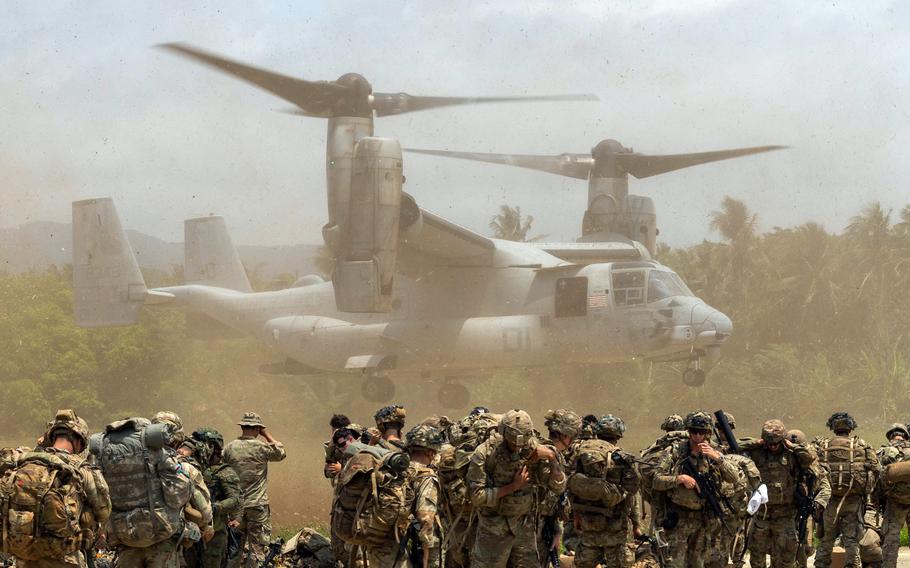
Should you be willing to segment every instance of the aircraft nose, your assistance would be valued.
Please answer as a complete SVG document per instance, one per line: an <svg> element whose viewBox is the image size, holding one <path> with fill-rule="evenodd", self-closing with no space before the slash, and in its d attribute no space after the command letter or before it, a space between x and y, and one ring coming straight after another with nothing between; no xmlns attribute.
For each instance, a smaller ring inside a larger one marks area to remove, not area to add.
<svg viewBox="0 0 910 568"><path fill-rule="evenodd" d="M720 343L724 341L732 334L733 328L733 324L729 317L718 310L706 304L699 304L693 307L691 314L691 324L695 331L699 343L712 344Z"/></svg>

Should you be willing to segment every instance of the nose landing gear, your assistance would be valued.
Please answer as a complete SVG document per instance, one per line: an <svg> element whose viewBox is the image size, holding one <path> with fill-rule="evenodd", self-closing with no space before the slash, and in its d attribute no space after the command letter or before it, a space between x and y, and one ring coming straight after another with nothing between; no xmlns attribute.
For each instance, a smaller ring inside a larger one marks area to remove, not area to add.
<svg viewBox="0 0 910 568"><path fill-rule="evenodd" d="M706 371L701 368L701 357L697 354L693 354L688 367L683 371L682 378L684 384L691 387L698 387L703 385L706 380Z"/></svg>

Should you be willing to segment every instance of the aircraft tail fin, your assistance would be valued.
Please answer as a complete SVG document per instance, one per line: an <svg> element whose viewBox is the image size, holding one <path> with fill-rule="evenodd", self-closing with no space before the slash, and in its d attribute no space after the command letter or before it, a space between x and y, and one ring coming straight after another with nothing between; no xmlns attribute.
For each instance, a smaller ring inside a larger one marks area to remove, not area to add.
<svg viewBox="0 0 910 568"><path fill-rule="evenodd" d="M76 324L82 327L118 326L135 324L148 292L138 264L111 198L99 198L72 202L73 237L74 308Z"/></svg>
<svg viewBox="0 0 910 568"><path fill-rule="evenodd" d="M184 271L186 284L201 284L220 287L242 292L252 292L251 286L239 256L234 246L223 218L218 215L186 220L184 224L185 234L185 262Z"/></svg>

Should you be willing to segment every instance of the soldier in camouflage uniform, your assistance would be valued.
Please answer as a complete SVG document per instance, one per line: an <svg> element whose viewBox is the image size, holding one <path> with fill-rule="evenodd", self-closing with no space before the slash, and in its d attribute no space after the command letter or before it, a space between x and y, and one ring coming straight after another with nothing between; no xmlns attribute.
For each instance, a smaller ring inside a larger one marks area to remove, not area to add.
<svg viewBox="0 0 910 568"><path fill-rule="evenodd" d="M861 439L850 434L858 427L855 421L847 412L836 412L827 421L827 427L835 433L833 437L817 441L817 453L822 466L826 468L832 491L832 500L824 512L824 534L820 541L815 557L815 568L828 568L831 563L831 555L835 540L839 534L846 554L846 567L859 567L859 542L864 532L864 501L871 495L877 483L879 462L872 448Z"/></svg>
<svg viewBox="0 0 910 568"><path fill-rule="evenodd" d="M438 568L443 565L441 523L439 516L439 502L440 494L439 479L431 465L442 445L443 439L442 432L433 427L421 424L411 429L406 436L406 446L411 460L408 475L409 481L414 498L412 509L413 524L417 542L410 543L417 553L411 557L420 559L420 566L414 566L412 561L412 568Z"/></svg>
<svg viewBox="0 0 910 568"><path fill-rule="evenodd" d="M713 479L718 487L724 482L735 484L740 482L741 470L709 442L713 421L710 415L702 411L695 411L686 416L685 423L689 436L687 440L677 441L665 451L653 479L652 490L666 496L668 506L664 519L654 519L658 524L664 527L668 546L665 556L667 566L674 568L701 568L704 563L707 537L720 521L712 514L698 490L695 478L686 473L688 467Z"/></svg>
<svg viewBox="0 0 910 568"><path fill-rule="evenodd" d="M770 554L772 568L792 568L796 566L800 544L795 521L798 506L795 497L798 489L812 500L816 516L827 506L831 492L826 474L821 468L814 452L806 446L794 444L788 439L788 430L780 420L769 420L763 424L760 439L743 443L741 447L746 456L751 457L761 474L762 481L767 488L768 500L753 517L753 525L749 545L751 568L765 568L766 556Z"/></svg>
<svg viewBox="0 0 910 568"><path fill-rule="evenodd" d="M559 554L565 523L571 520L567 496L547 491L540 491L542 498L538 508L538 554L544 566L550 563L552 554ZM547 429L550 442L560 455L561 465L568 472L567 464L572 464L578 445L577 438L581 431L582 420L575 412L566 409L548 410L544 424Z"/></svg>
<svg viewBox="0 0 910 568"><path fill-rule="evenodd" d="M472 501L478 512L477 533L471 556L472 568L530 568L540 566L536 542L536 492L540 487L559 494L565 490L566 476L560 464L558 452L551 446L543 445L535 438L532 421L527 413L516 409L505 413L500 421L499 436L487 440L474 451L470 462L466 480Z"/></svg>
<svg viewBox="0 0 910 568"><path fill-rule="evenodd" d="M206 544L203 562L204 568L220 568L226 556L228 544L228 523L239 524L242 511L243 499L240 487L240 480L236 472L222 461L224 445L223 436L214 428L201 428L193 432L192 436L197 442L197 457L204 462L204 479L211 495L213 518L213 536Z"/></svg>
<svg viewBox="0 0 910 568"><path fill-rule="evenodd" d="M377 411L374 416L376 427L380 433L380 437L375 444L391 451L406 451L405 442L401 439L405 423L406 410L400 405L391 405L382 408Z"/></svg>
<svg viewBox="0 0 910 568"><path fill-rule="evenodd" d="M86 568L87 562L84 551L94 554L92 545L111 513L111 504L107 485L100 471L87 463L84 453L88 444L89 431L86 422L71 410L58 410L54 419L49 422L40 446L30 451L19 447L17 452L7 454L9 471L32 460L40 461L44 458L59 459L79 472L83 478L79 494L82 504L82 513L78 522L82 535L82 542L73 543L74 550L64 553L59 557L48 557L37 560L16 559L16 568ZM4 539L8 535L4 518ZM8 549L4 541L4 552Z"/></svg>
<svg viewBox="0 0 910 568"><path fill-rule="evenodd" d="M661 529L656 522L666 518L665 495L661 494L655 495L652 491L653 478L665 450L679 440L688 440L688 434L685 429L684 420L680 415L674 414L665 418L660 425L660 429L666 432L650 446L642 451L640 456L639 469L642 479L640 494L642 500L650 510L649 526L652 534L659 532Z"/></svg>
<svg viewBox="0 0 910 568"><path fill-rule="evenodd" d="M881 488L885 501L881 531L882 537L882 563L885 568L892 568L896 567L900 536L900 532L910 512L910 481L894 482L889 482L886 475L882 477ZM886 468L892 464L910 461L910 432L905 425L896 423L885 433L889 443L881 447L877 454L882 467Z"/></svg>
<svg viewBox="0 0 910 568"><path fill-rule="evenodd" d="M209 540L214 533L212 526L212 514L210 493L205 483L202 471L203 467L194 457L195 445L192 440L187 440L182 421L178 415L171 411L158 411L151 420L152 424L163 424L167 426L169 438L169 446L177 452L177 461L183 465L193 485L193 495L185 511L185 519L197 526L185 534L194 536L197 529L205 540ZM188 553L190 560L192 560L192 553Z"/></svg>
<svg viewBox="0 0 910 568"><path fill-rule="evenodd" d="M287 457L283 444L275 439L266 428L259 415L253 412L247 412L238 424L242 430L242 435L225 446L223 458L225 464L230 466L238 475L243 496L243 509L239 529L242 533L243 551L236 562L242 562L246 568L253 568L260 565L266 556L271 537L270 511L267 487L268 463L282 461Z"/></svg>
<svg viewBox="0 0 910 568"><path fill-rule="evenodd" d="M640 487L640 477L634 466L634 459L615 445L624 430L624 425L620 419L611 415L601 417L594 428L595 439L582 441L576 449L574 468L568 482L574 520L581 538L575 557L576 568L592 568L600 563L606 568L629 568L635 560L627 544L632 531L634 498Z"/></svg>
<svg viewBox="0 0 910 568"><path fill-rule="evenodd" d="M339 414L332 415L329 425L331 430L330 439L323 444L325 456L324 475L334 485L335 476L341 471L343 464L343 452L339 451L334 442L335 433L340 429L345 428L350 428L351 422L347 416Z"/></svg>

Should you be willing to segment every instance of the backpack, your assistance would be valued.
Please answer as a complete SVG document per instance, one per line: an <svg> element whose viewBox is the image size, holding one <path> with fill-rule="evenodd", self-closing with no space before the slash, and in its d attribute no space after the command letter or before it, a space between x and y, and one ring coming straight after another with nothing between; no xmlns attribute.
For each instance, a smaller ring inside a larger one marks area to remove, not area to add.
<svg viewBox="0 0 910 568"><path fill-rule="evenodd" d="M15 468L9 470L0 484L0 503L3 526L3 550L23 560L36 560L48 558L60 558L80 549L82 532L79 522L83 508L82 490L83 477L78 464L72 465L59 456L46 452L38 451L23 455Z"/></svg>
<svg viewBox="0 0 910 568"><path fill-rule="evenodd" d="M186 471L165 448L166 425L152 425L145 418L130 418L107 425L105 433L92 436L90 446L109 488L112 510L108 525L108 536L113 542L136 548L144 548L168 539L183 530L183 509L192 496L193 486Z"/></svg>
<svg viewBox="0 0 910 568"><path fill-rule="evenodd" d="M345 453L350 455L337 478L331 520L333 533L348 544L372 547L383 545L406 531L413 495L408 491L407 466L407 454L358 443L351 443Z"/></svg>
<svg viewBox="0 0 910 568"><path fill-rule="evenodd" d="M846 495L866 494L871 492L871 483L874 481L866 469L866 444L857 437L836 436L821 443L819 454L819 460L828 469L832 495L838 497Z"/></svg>

